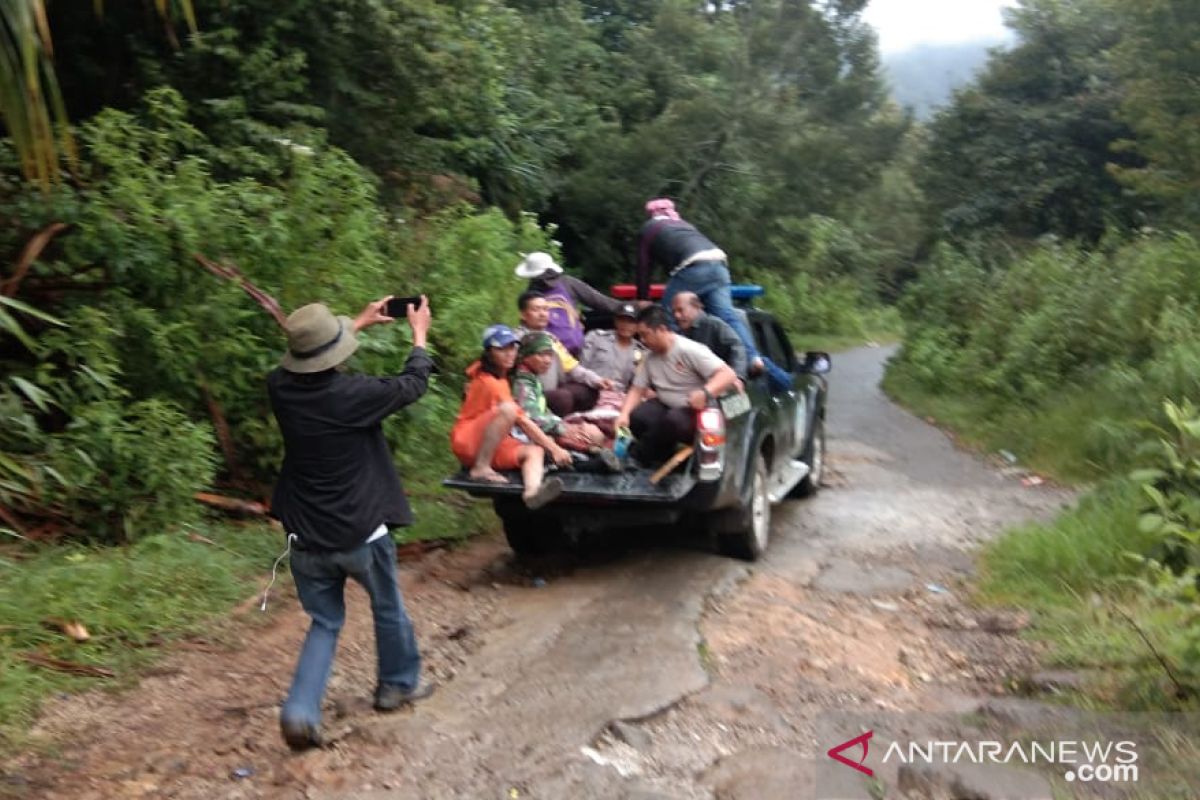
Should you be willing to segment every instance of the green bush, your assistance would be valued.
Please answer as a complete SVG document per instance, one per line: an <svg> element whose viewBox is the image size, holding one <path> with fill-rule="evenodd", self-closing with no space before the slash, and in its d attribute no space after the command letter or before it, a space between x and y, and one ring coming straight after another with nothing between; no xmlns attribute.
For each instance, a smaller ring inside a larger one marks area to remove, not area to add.
<svg viewBox="0 0 1200 800"><path fill-rule="evenodd" d="M215 439L209 425L190 421L175 403L160 399L138 401L126 407L114 401L97 402L74 408L72 422L64 433L54 438L49 453L49 463L65 481L47 496L50 501L60 503L68 517L93 535L115 535L128 542L143 535L167 530L199 519L200 509L192 495L211 485L217 466Z"/></svg>
<svg viewBox="0 0 1200 800"><path fill-rule="evenodd" d="M753 267L738 271L737 280L762 285L767 291L760 304L775 315L790 333L802 336L813 334L861 339L890 332L900 327L894 311L883 306L875 285L876 255L869 244L851 228L833 219L814 215L800 222L794 220L781 222L788 235L776 238L772 245L775 250L792 254L792 261L787 271Z"/></svg>
<svg viewBox="0 0 1200 800"><path fill-rule="evenodd" d="M385 294L426 292L436 315L430 341L441 370L428 397L388 423L387 431L403 469L442 473L452 467L446 437L458 407L463 367L478 354L481 329L491 321L515 322L513 300L523 285L511 272L523 251L552 248L548 235L527 214L514 223L498 212L455 207L426 220L405 220L403 210L385 213L376 198L376 181L345 154L314 139L305 150L283 145L267 153L275 180L216 177L214 146L190 125L179 93L165 88L148 93L141 115L108 109L81 127L83 181L47 196L15 183L0 191L0 211L15 222L0 238L12 250L51 218L71 225L33 266L26 287L62 282L69 290L45 295L41 301L70 328L49 327L43 319L20 329L28 347L12 359L0 352L8 378L0 388L0 411L7 423L0 442L0 489L33 518L47 515L94 536L128 540L196 515L191 495L212 483L218 464L214 421L227 426L236 464L224 464L228 474L256 493L275 478L283 448L267 402L264 378L277 363L285 341L274 319L238 286L201 268L195 254L238 268L249 281L277 300L285 312L317 300L348 316ZM368 330L350 367L377 375L399 371L408 348L407 327L402 324ZM6 303L0 325L11 332L32 318Z"/></svg>
<svg viewBox="0 0 1200 800"><path fill-rule="evenodd" d="M1029 462L1068 478L1102 476L1124 468L1137 441L1136 422L1157 408L1162 396L1184 396L1200 390L1200 325L1200 244L1188 236L1149 235L1123 242L1111 241L1094 251L1052 242L1042 244L1001 267L970 251L941 246L900 303L908 331L904 348L892 366L887 385L909 388L909 396L954 394L971 400L976 412L958 420L985 443L1015 451Z"/></svg>
<svg viewBox="0 0 1200 800"><path fill-rule="evenodd" d="M1154 455L1151 465L1135 473L1134 478L1140 482L1144 495L1138 527L1142 532L1154 537L1155 546L1145 554L1157 588L1171 593L1181 601L1195 605L1200 603L1200 414L1194 404L1185 400L1180 406L1168 400L1164 405L1164 415L1169 421L1169 428L1157 428L1157 438L1148 448Z"/></svg>

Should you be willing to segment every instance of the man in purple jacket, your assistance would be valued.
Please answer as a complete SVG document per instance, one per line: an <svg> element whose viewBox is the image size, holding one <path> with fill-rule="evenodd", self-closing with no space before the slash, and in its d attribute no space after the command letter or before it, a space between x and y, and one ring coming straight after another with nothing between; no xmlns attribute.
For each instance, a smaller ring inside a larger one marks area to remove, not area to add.
<svg viewBox="0 0 1200 800"><path fill-rule="evenodd" d="M563 270L548 253L534 252L528 254L516 268L516 275L530 280L529 289L542 295L546 300L550 317L545 329L555 336L571 355L579 357L584 343L584 328L577 309L580 304L588 308L615 314L621 305L621 301L609 297L583 281L565 274Z"/></svg>

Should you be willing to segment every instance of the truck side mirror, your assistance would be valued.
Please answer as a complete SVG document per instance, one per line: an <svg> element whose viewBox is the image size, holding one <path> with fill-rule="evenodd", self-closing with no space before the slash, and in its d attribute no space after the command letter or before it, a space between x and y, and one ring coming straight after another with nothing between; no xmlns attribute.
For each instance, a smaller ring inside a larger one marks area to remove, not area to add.
<svg viewBox="0 0 1200 800"><path fill-rule="evenodd" d="M815 351L806 352L804 361L800 368L801 372L820 375L826 374L831 371L831 360L829 354L825 352Z"/></svg>

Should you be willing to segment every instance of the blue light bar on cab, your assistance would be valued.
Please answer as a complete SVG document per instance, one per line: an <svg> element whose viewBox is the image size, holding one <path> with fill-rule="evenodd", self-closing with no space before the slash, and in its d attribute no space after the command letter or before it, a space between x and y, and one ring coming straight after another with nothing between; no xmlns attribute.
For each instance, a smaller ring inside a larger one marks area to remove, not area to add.
<svg viewBox="0 0 1200 800"><path fill-rule="evenodd" d="M747 284L737 284L731 286L731 297L735 300L747 300L765 295L765 290L761 285Z"/></svg>

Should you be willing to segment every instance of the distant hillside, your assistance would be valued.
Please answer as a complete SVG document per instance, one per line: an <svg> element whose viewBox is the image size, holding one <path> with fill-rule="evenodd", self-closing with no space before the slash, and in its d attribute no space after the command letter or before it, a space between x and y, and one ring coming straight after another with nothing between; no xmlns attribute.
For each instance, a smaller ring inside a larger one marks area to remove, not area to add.
<svg viewBox="0 0 1200 800"><path fill-rule="evenodd" d="M895 100L902 106L911 107L919 119L928 118L936 108L948 102L954 90L970 82L987 61L989 48L1004 45L1002 41L991 40L947 45L936 44L920 45L909 50L884 55L883 63Z"/></svg>

